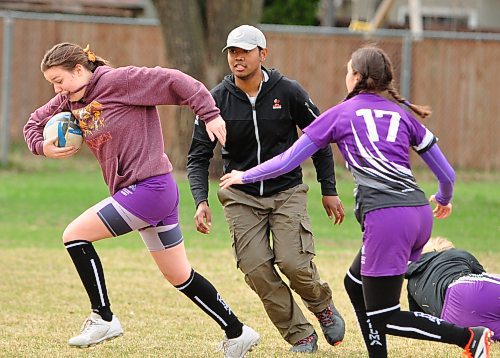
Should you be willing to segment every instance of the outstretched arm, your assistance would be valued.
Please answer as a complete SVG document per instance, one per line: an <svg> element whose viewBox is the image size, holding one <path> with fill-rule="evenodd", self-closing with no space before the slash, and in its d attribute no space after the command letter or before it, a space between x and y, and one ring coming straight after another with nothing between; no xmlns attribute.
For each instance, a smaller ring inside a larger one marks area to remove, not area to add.
<svg viewBox="0 0 500 358"><path fill-rule="evenodd" d="M307 134L303 134L290 148L281 154L274 157L267 161L244 172L234 170L230 173L225 174L221 179L220 188L225 189L234 184L241 184L252 183L268 179L277 177L294 169L320 149L315 143L310 140Z"/></svg>
<svg viewBox="0 0 500 358"><path fill-rule="evenodd" d="M434 211L434 216L439 219L448 217L452 211L452 206L450 202L452 198L455 178L455 172L436 143L430 149L420 155L425 162L437 178L439 185L437 193L430 197L430 201L436 204Z"/></svg>
<svg viewBox="0 0 500 358"><path fill-rule="evenodd" d="M206 129L211 141L218 139L224 146L226 134L225 123L220 116L220 111L215 102L211 94L204 84L184 72L174 69L159 67L151 68L131 66L114 71L115 77L111 84L120 90L126 89L126 95L130 105L150 106L163 105L184 105L189 106L196 115L206 123ZM122 71L126 71L125 76L125 80Z"/></svg>

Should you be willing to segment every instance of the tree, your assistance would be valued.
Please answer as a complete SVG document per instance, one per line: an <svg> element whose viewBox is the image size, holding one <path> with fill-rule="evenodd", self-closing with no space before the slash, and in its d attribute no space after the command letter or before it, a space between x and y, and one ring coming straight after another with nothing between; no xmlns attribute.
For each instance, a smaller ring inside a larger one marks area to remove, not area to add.
<svg viewBox="0 0 500 358"><path fill-rule="evenodd" d="M318 5L321 0L266 0L264 4L262 19L262 23L276 24L299 25L317 25L318 20L317 17Z"/></svg>
<svg viewBox="0 0 500 358"><path fill-rule="evenodd" d="M227 35L233 28L242 24L256 24L260 21L263 5L263 0L162 0L152 0L158 14L168 59L171 67L176 68L190 75L204 83L209 89L216 85L228 71L226 57L220 53L224 46ZM179 140L169 148L169 157L176 169L185 170L186 157L191 139L193 123L193 115L190 109L178 108L176 126ZM221 171L222 165L220 156L216 156L211 166L211 175L218 175ZM215 153L221 153L217 149Z"/></svg>

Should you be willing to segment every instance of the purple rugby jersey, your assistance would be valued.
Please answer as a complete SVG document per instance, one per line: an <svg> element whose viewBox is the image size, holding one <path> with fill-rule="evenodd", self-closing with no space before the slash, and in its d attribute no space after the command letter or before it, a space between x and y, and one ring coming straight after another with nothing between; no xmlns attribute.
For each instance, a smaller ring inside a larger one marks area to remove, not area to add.
<svg viewBox="0 0 500 358"><path fill-rule="evenodd" d="M356 215L361 224L366 212L381 208L400 206L419 206L428 204L426 196L418 186L410 169L409 152L410 147L419 153L424 152L436 142L436 137L408 112L395 103L376 94L360 94L332 108L320 116L303 131L320 149L331 143L337 143L349 169L353 175L357 185L356 196Z"/></svg>

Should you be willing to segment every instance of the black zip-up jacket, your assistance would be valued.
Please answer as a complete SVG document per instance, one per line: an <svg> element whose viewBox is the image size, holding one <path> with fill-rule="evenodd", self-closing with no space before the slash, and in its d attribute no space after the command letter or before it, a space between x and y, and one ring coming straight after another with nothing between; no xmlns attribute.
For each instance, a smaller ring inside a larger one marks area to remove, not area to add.
<svg viewBox="0 0 500 358"><path fill-rule="evenodd" d="M451 249L439 252L434 251L422 254L419 260L410 264L406 273L408 298L410 311L417 311L427 313L437 317L441 317L446 291L448 287L452 282L461 277L472 274L480 274L485 272L484 268L474 256L468 252L452 248Z"/></svg>
<svg viewBox="0 0 500 358"><path fill-rule="evenodd" d="M233 170L247 170L285 151L298 139L297 126L302 129L308 126L319 114L318 109L298 82L287 78L275 70L261 69L268 73L268 80L263 82L256 99L254 109L247 95L234 84L234 75L228 75L211 92L226 124L227 135L225 145L222 149L223 169L224 174ZM187 164L187 173L192 194L197 207L201 201L208 201L208 169L216 143L210 141L203 121L196 119ZM290 172L279 177L251 184L233 186L252 196L270 196L302 183L302 171L300 166ZM337 195L332 151L329 145L312 156L323 195Z"/></svg>

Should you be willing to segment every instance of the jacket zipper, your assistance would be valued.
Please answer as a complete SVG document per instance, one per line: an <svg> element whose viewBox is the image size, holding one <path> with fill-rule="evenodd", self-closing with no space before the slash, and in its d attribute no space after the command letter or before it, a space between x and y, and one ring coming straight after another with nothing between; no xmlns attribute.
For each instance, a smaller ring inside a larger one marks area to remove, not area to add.
<svg viewBox="0 0 500 358"><path fill-rule="evenodd" d="M259 130L257 122L257 117L255 104L253 102L252 104L252 114L254 125L255 132L255 136L257 143L257 160L258 164L261 164L261 145L260 141ZM264 188L263 187L263 181L259 181L259 193L262 197Z"/></svg>
<svg viewBox="0 0 500 358"><path fill-rule="evenodd" d="M255 136L257 143L257 160L258 164L261 164L261 145L260 141L259 130L257 120L256 106L257 98L261 90L263 82L261 81L258 91L255 97L255 101L252 102L249 98L252 108L252 114L255 132ZM263 195L264 187L264 182L260 180L259 189L259 193L261 197ZM248 94L247 93L247 97L249 97Z"/></svg>

